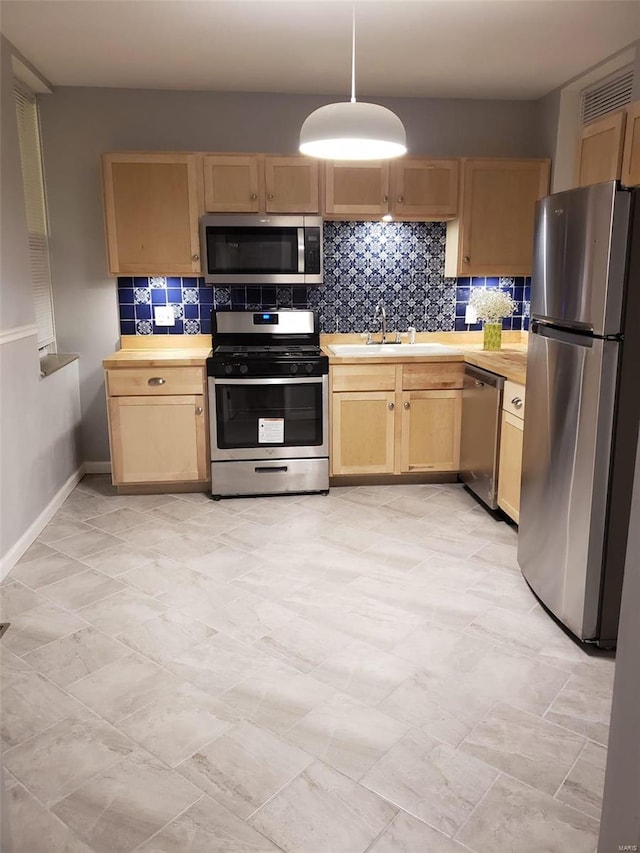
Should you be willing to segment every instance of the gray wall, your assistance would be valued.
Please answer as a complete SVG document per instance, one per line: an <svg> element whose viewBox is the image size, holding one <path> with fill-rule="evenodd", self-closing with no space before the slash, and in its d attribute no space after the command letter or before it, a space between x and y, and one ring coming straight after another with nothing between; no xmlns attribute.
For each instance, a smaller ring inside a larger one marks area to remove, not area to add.
<svg viewBox="0 0 640 853"><path fill-rule="evenodd" d="M77 364L71 365L41 381L36 335L3 341L0 347L0 578L10 569L39 530L38 520L80 466L79 435L80 408ZM0 331L8 332L35 322L32 290L11 62L11 45L0 36L1 87L0 100L2 135L1 166L0 277Z"/></svg>
<svg viewBox="0 0 640 853"><path fill-rule="evenodd" d="M54 293L59 344L65 350L81 353L81 389L84 459L99 463L109 459L103 380L101 360L117 347L118 333L115 281L107 277L99 167L100 154L113 149L164 150L257 151L288 154L296 152L299 128L309 112L331 99L311 96L62 88L41 98L44 152L51 226ZM439 156L484 155L509 156L538 156L541 152L535 102L389 99L383 101L405 122L411 153Z"/></svg>

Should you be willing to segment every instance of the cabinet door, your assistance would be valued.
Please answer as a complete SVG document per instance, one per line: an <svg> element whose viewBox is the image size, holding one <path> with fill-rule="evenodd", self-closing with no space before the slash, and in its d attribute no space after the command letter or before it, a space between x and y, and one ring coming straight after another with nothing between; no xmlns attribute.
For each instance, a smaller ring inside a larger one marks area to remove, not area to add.
<svg viewBox="0 0 640 853"><path fill-rule="evenodd" d="M459 219L449 223L447 231L447 254L444 275L513 276L530 275L532 266L535 202L549 192L549 160L470 159L462 162L462 204Z"/></svg>
<svg viewBox="0 0 640 853"><path fill-rule="evenodd" d="M498 505L517 523L519 519L520 497L522 462L523 438L523 420L503 410L502 419L499 460L498 489Z"/></svg>
<svg viewBox="0 0 640 853"><path fill-rule="evenodd" d="M629 106L627 110L626 127L621 180L623 185L628 186L636 186L640 185L640 100Z"/></svg>
<svg viewBox="0 0 640 853"><path fill-rule="evenodd" d="M231 213L258 212L265 209L262 186L262 165L261 158L255 155L205 155L203 159L204 171L204 185L205 207L207 212L227 212Z"/></svg>
<svg viewBox="0 0 640 853"><path fill-rule="evenodd" d="M402 393L402 422L400 456L400 470L404 472L425 471L457 471L459 467L462 391L413 391Z"/></svg>
<svg viewBox="0 0 640 853"><path fill-rule="evenodd" d="M197 156L188 154L157 154L151 153L131 154L116 153L103 155L103 183L109 270L111 274L139 274L144 275L191 274L200 272L198 222L200 208L198 196Z"/></svg>
<svg viewBox="0 0 640 853"><path fill-rule="evenodd" d="M332 431L331 454L333 474L363 474L394 473L394 441L395 393L391 391L367 391L365 392L340 392L332 394Z"/></svg>
<svg viewBox="0 0 640 853"><path fill-rule="evenodd" d="M350 161L325 163L325 188L324 213L329 216L351 218L360 216L379 217L389 211L389 164L378 161L365 161L358 163Z"/></svg>
<svg viewBox="0 0 640 853"><path fill-rule="evenodd" d="M459 164L457 160L435 160L420 158L395 161L392 166L393 189L392 202L392 209L397 218L428 219L436 219L441 220L455 217L458 205L458 182Z"/></svg>
<svg viewBox="0 0 640 853"><path fill-rule="evenodd" d="M206 457L206 421L204 413L204 398L200 394L157 397L111 397L108 401L112 466L112 480L115 485L146 483L203 481L208 479L208 461Z"/></svg>
<svg viewBox="0 0 640 853"><path fill-rule="evenodd" d="M266 156L265 161L266 212L299 213L319 213L319 185L318 162L305 157L276 157Z"/></svg>
<svg viewBox="0 0 640 853"><path fill-rule="evenodd" d="M579 145L577 186L585 186L607 181L619 179L621 175L622 152L624 135L625 111L619 111L587 124L583 128Z"/></svg>

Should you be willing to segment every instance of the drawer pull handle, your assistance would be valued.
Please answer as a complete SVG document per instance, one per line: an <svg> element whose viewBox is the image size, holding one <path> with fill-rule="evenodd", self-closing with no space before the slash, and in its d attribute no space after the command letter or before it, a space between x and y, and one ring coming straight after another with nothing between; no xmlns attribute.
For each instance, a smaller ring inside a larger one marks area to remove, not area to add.
<svg viewBox="0 0 640 853"><path fill-rule="evenodd" d="M514 397L511 402L513 406L517 409L521 409L523 405L523 400L519 397Z"/></svg>
<svg viewBox="0 0 640 853"><path fill-rule="evenodd" d="M160 377L153 377L148 380L148 385L153 386L159 386L164 385L166 381L164 378Z"/></svg>
<svg viewBox="0 0 640 853"><path fill-rule="evenodd" d="M484 387L484 385L485 383L479 380L475 380L474 384L478 387Z"/></svg>
<svg viewBox="0 0 640 853"><path fill-rule="evenodd" d="M279 472L283 473L287 472L288 468L287 466L275 466L271 467L255 467L254 469L255 473L259 473L260 474L264 473Z"/></svg>
<svg viewBox="0 0 640 853"><path fill-rule="evenodd" d="M201 406L197 406L195 410L196 415L200 415L203 413L203 409Z"/></svg>

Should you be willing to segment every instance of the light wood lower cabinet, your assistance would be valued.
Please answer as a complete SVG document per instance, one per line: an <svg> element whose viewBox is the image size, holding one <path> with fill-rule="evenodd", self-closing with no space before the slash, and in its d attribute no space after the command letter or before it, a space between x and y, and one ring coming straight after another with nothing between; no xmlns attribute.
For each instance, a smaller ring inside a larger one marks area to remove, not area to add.
<svg viewBox="0 0 640 853"><path fill-rule="evenodd" d="M456 471L459 467L461 411L461 395L459 391L412 391L402 393L401 446L401 472L430 471Z"/></svg>
<svg viewBox="0 0 640 853"><path fill-rule="evenodd" d="M331 468L333 475L397 474L427 472L453 472L458 470L461 414L462 363L415 363L401 365L338 365L331 368L332 395Z"/></svg>
<svg viewBox="0 0 640 853"><path fill-rule="evenodd" d="M395 423L395 392L386 391L339 392L333 395L332 424L332 463L333 473L348 474L389 474L394 472Z"/></svg>
<svg viewBox="0 0 640 853"><path fill-rule="evenodd" d="M107 385L112 474L113 485L141 485L153 483L196 483L208 480L209 474L207 443L206 409L204 391L204 370L196 367L184 368L171 367L167 368L135 368L111 369L107 371Z"/></svg>
<svg viewBox="0 0 640 853"><path fill-rule="evenodd" d="M525 387L507 380L505 384L501 424L498 484L498 506L518 524L519 520L522 463L525 396Z"/></svg>

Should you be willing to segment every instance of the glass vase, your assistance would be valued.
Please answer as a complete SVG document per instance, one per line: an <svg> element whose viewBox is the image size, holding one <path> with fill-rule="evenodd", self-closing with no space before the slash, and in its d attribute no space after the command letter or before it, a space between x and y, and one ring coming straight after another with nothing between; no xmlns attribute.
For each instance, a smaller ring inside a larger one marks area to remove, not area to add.
<svg viewBox="0 0 640 853"><path fill-rule="evenodd" d="M501 349L502 331L502 322L485 322L483 329L483 349L486 350L496 351Z"/></svg>

